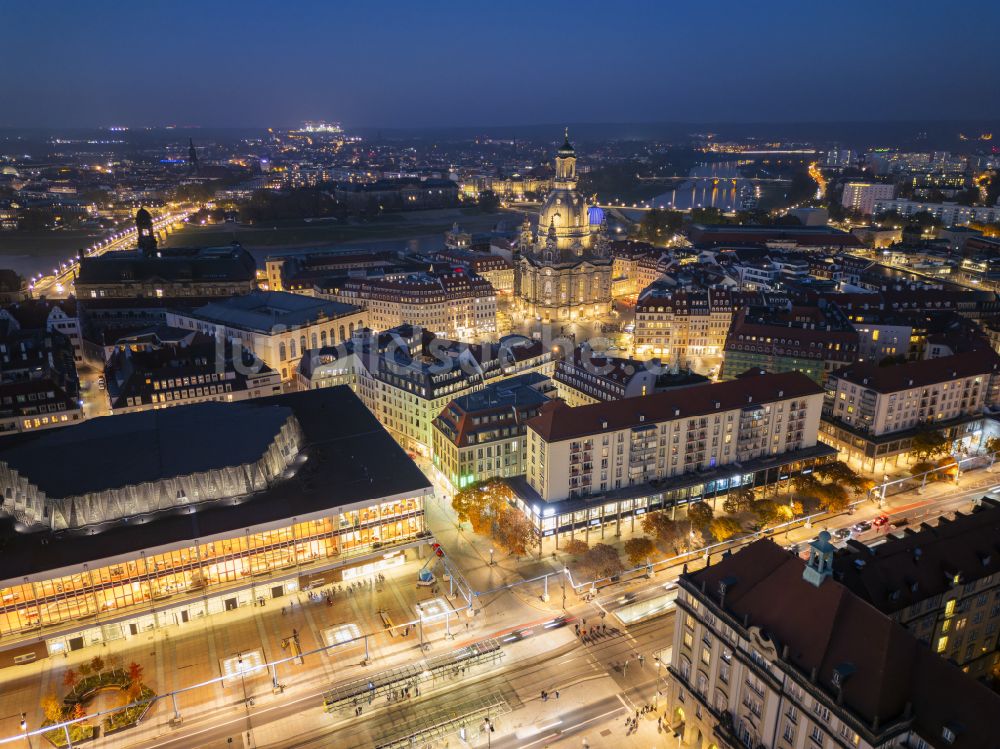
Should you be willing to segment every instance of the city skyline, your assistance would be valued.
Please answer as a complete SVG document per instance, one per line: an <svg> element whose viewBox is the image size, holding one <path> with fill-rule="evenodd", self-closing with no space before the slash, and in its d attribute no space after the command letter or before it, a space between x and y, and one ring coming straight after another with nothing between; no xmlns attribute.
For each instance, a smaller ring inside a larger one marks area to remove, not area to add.
<svg viewBox="0 0 1000 749"><path fill-rule="evenodd" d="M894 8L847 3L833 12L782 4L765 13L731 3L712 10L632 4L613 13L597 2L513 7L503 14L477 7L387 5L385 13L373 14L364 6L305 4L277 19L258 4L200 6L188 2L173 4L169 18L154 8L126 8L114 3L62 8L56 15L24 4L7 10L11 35L0 57L5 68L18 71L0 119L0 127L143 126L162 124L209 126L287 126L309 119L337 119L352 127L504 126L553 122L778 122L942 119L934 91L948 92L948 119L999 117L1000 107L990 75L988 33L1000 14L995 6L980 2L949 18L949 38L964 41L949 46L945 66L940 53L928 55L923 42L938 33L936 15L926 2L909 6L904 18Z"/></svg>

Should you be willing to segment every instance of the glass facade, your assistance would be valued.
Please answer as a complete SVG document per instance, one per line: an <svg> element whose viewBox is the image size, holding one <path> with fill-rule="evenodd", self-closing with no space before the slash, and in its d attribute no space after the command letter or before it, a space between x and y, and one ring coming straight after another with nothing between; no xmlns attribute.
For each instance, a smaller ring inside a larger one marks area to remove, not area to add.
<svg viewBox="0 0 1000 749"><path fill-rule="evenodd" d="M104 566L83 564L71 575L0 587L0 639L27 634L35 637L76 625L93 628L134 615L149 617L159 609L221 596L225 591L261 584L261 592L250 595L247 601L273 597L277 590L266 585L266 581L318 569L411 540L424 529L422 499L418 497L373 505L272 530L253 532L249 529L230 538L153 554L139 552L134 558ZM227 610L245 602L220 603L218 610ZM106 633L103 639L115 639Z"/></svg>
<svg viewBox="0 0 1000 749"><path fill-rule="evenodd" d="M587 530L621 523L639 518L648 511L667 510L702 500L711 501L724 498L730 490L745 486L779 494L786 494L790 488L790 477L800 472L834 459L829 455L793 460L767 468L745 473L734 472L730 476L658 491L646 484L651 493L644 496L608 500L598 495L582 498L590 506L570 512L565 511L560 507L570 503L558 503L554 506L532 505L517 497L515 503L531 521L542 538L557 536L557 544ZM576 499L571 504L579 504L581 500Z"/></svg>

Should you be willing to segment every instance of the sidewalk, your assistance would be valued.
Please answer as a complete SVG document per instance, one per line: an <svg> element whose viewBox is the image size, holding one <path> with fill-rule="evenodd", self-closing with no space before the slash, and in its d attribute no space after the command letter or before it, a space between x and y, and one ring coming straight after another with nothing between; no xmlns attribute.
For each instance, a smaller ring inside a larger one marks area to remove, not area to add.
<svg viewBox="0 0 1000 749"><path fill-rule="evenodd" d="M126 666L133 661L144 667L144 682L160 695L222 676L222 659L257 652L263 662L290 657L292 652L280 646L296 629L304 653L326 645L322 631L337 625L354 624L363 633L377 633L370 638L371 667L360 665L365 653L363 643L345 645L331 651L306 656L304 666L290 662L277 667L278 682L287 684L284 697L272 695L270 673L250 674L246 680L248 695L263 706L296 695L320 691L336 682L421 657L416 626L407 637L385 635L378 611L384 608L396 624L415 619L417 602L435 598L430 589L416 586L416 573L424 561L418 559L392 571L381 590L366 587L353 594L335 594L329 607L324 600L310 602L307 594L299 593L268 601L266 607L244 607L180 625L163 628L125 640L91 647L0 671L0 717L0 738L19 735L20 712L26 712L30 731L42 724L41 698L50 693L64 695L63 676L71 668L75 670L98 654L107 663L117 658ZM186 726L243 705L242 684L215 683L186 692L176 701ZM140 726L101 740L101 746L122 747L174 732L168 721L173 717L170 699L157 701ZM458 615L451 618L452 632L463 639L483 638L492 622ZM424 635L435 653L456 647L453 640L445 640L445 622L425 624Z"/></svg>

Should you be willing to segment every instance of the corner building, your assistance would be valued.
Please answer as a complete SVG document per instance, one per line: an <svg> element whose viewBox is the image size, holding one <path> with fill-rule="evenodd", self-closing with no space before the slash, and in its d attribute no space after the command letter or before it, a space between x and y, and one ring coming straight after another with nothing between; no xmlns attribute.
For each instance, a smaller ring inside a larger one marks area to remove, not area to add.
<svg viewBox="0 0 1000 749"><path fill-rule="evenodd" d="M912 634L833 578L834 549L825 530L811 546L808 562L768 540L758 541L697 572L682 574L666 680L668 726L680 747L691 749L996 749L995 717L1000 709L1000 696L919 642Z"/></svg>
<svg viewBox="0 0 1000 749"><path fill-rule="evenodd" d="M591 543L609 533L620 535L623 525L634 531L644 512L660 510L671 512L686 503L724 498L728 491L749 485L770 493L787 492L792 475L834 458L837 452L817 441L823 390L802 373L769 374L753 370L735 381L676 389L617 401L570 407L556 400L542 406L537 416L528 422L527 475L510 481L520 507L536 526L544 549L546 537L555 536L555 546L577 536Z"/></svg>

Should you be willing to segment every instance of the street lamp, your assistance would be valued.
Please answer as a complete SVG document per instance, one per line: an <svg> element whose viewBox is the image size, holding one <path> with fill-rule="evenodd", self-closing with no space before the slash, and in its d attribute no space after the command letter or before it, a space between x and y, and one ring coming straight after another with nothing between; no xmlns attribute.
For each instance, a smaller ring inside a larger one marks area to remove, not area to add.
<svg viewBox="0 0 1000 749"><path fill-rule="evenodd" d="M491 743L492 733L496 730L491 720L488 715L484 719L483 724L481 730L487 732L488 744L488 749L492 748L491 747Z"/></svg>
<svg viewBox="0 0 1000 749"><path fill-rule="evenodd" d="M23 733L29 749L31 749L32 745L30 737L28 734L28 730L25 712L21 712L20 717L20 728Z"/></svg>
<svg viewBox="0 0 1000 749"><path fill-rule="evenodd" d="M494 556L495 551L492 547L490 550L490 560L489 564L490 566L494 566L495 565Z"/></svg>

